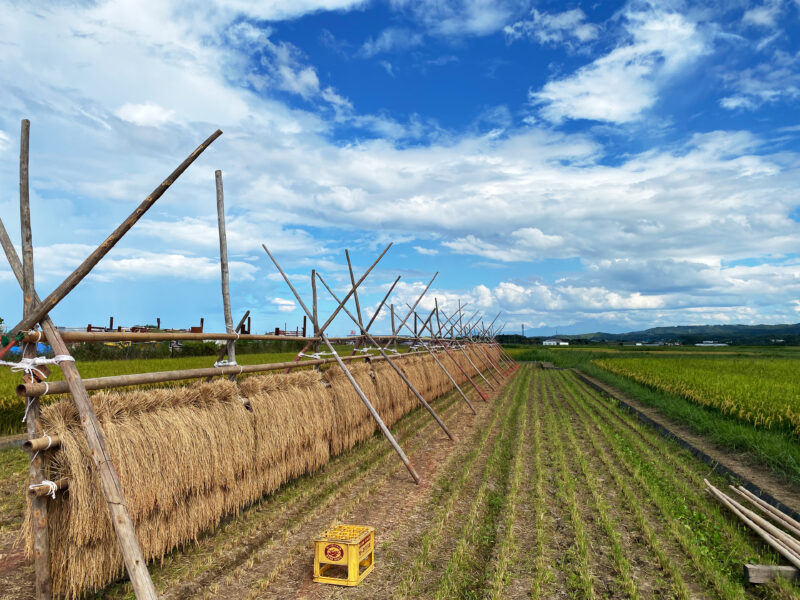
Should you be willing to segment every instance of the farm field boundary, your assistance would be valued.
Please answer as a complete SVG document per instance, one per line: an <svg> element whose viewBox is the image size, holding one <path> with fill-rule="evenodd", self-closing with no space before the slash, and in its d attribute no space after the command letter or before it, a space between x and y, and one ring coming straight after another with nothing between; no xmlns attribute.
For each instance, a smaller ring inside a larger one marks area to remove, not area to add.
<svg viewBox="0 0 800 600"><path fill-rule="evenodd" d="M673 441L690 452L697 458L709 466L717 473L746 488L770 504L789 514L796 520L800 520L800 495L781 483L759 473L755 474L758 484L751 480L754 475L752 465L748 465L716 448L709 447L708 443L700 437L696 436L668 421L654 410L643 406L631 398L621 394L610 386L603 384L595 379L584 374L578 369L572 369L580 380L600 393L612 399L623 409L636 416L638 420L653 428L662 436ZM779 498L786 499L787 504ZM742 473L749 472L747 476Z"/></svg>

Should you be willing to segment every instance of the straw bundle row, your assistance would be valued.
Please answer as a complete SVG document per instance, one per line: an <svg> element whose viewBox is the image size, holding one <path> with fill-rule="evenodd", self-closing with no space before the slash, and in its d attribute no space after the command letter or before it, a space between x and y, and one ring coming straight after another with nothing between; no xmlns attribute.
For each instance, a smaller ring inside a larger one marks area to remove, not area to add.
<svg viewBox="0 0 800 600"><path fill-rule="evenodd" d="M253 376L236 383L224 380L181 387L98 393L91 398L107 441L109 453L120 478L133 522L146 560L159 559L175 547L197 539L199 534L214 527L221 519L273 491L287 481L322 467L330 458L373 436L377 426L340 368L319 372L311 371ZM46 475L49 480L68 479L70 488L49 504L48 527L54 595L75 598L87 591L99 589L125 573L101 489L72 399L68 398L42 408L42 423L46 433L60 437L61 447L51 453ZM420 404L390 365L383 361L349 366L356 381L389 426ZM429 355L407 356L395 362L427 401L446 392L453 386ZM27 523L27 552L33 555L31 522ZM456 369L440 358L457 381ZM473 369L462 356L464 370Z"/></svg>

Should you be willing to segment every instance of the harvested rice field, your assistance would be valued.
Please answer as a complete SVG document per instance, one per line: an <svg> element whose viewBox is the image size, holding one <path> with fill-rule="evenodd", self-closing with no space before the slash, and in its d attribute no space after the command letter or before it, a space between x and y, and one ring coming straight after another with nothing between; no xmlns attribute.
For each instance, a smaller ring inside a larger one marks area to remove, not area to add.
<svg viewBox="0 0 800 600"><path fill-rule="evenodd" d="M150 567L155 583L163 598L316 598L800 598L789 582L752 587L743 580L742 563L779 564L779 558L703 491L704 476L721 488L727 484L687 452L663 438L565 370L544 370L525 365L484 403L472 389L467 393L479 414L473 415L458 395L449 392L432 403L458 439L452 443L424 410L415 409L391 427L424 480L416 487L386 441L376 435L333 457L312 475L296 478ZM335 522L370 525L376 528L376 568L358 588L344 588L312 583L312 539ZM15 450L0 452L0 598L33 598L32 568L13 545L22 524L22 483L26 455ZM120 581L88 597L108 599L133 597L129 584Z"/></svg>

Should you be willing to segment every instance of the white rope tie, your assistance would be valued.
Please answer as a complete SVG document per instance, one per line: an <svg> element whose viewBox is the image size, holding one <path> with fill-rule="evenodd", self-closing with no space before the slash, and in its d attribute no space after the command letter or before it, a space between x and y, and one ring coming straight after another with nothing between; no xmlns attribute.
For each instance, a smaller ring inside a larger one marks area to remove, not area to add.
<svg viewBox="0 0 800 600"><path fill-rule="evenodd" d="M37 334L37 338L35 343L37 343L37 344L41 341L42 337L42 331L40 330L30 330L29 329L28 334L29 335Z"/></svg>
<svg viewBox="0 0 800 600"><path fill-rule="evenodd" d="M56 483L52 481L48 480L44 480L39 484L34 484L29 486L29 489L33 491L42 486L48 486L48 491L46 495L51 496L54 501L56 498L56 494L58 487Z"/></svg>
<svg viewBox="0 0 800 600"><path fill-rule="evenodd" d="M335 350L331 352L318 352L309 354L300 352L298 356L310 358L317 360L321 359L321 357L327 355L338 356L338 354Z"/></svg>
<svg viewBox="0 0 800 600"><path fill-rule="evenodd" d="M216 368L231 366L239 366L237 362L235 360L233 361L229 361L226 359L223 360L215 362L213 366Z"/></svg>
<svg viewBox="0 0 800 600"><path fill-rule="evenodd" d="M36 373L37 378L44 380L46 377L43 372L36 367L49 364L60 364L61 362L70 361L74 362L74 358L69 355L57 355L53 358L40 357L26 358L22 358L17 362L0 361L0 365L9 366L12 372L24 372L29 375Z"/></svg>

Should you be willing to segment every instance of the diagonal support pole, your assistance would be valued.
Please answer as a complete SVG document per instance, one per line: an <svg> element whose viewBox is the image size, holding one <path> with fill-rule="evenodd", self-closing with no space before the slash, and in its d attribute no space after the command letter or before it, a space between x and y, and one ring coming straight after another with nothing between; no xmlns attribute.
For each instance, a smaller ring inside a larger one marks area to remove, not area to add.
<svg viewBox="0 0 800 600"><path fill-rule="evenodd" d="M406 324L404 325L412 334L416 342L423 345L426 350L432 357L451 382L462 398L469 407L473 414L477 415L477 412L472 404L466 395L450 373L438 358L434 352L430 349L429 345L424 343L418 336L413 334L411 327ZM392 312L394 310L392 305Z"/></svg>
<svg viewBox="0 0 800 600"><path fill-rule="evenodd" d="M452 441L456 439L436 412L424 398L394 361L368 332L352 313L345 306L343 310L360 329L363 336L372 344L376 346L380 354L389 364L408 387L443 430ZM317 277L336 302L340 302L338 298L325 281L321 275L317 272Z"/></svg>
<svg viewBox="0 0 800 600"><path fill-rule="evenodd" d="M15 332L28 330L43 319L94 267L136 223L145 213L167 190L188 167L223 133L218 129L190 154L123 222L120 226L116 228L102 244L94 251L48 296L42 301L20 322L8 331Z"/></svg>
<svg viewBox="0 0 800 600"><path fill-rule="evenodd" d="M378 425L384 435L388 440L408 470L415 482L419 484L421 479L406 455L372 404L361 389L352 374L341 359L328 339L323 332L324 328L329 324L350 296L355 288L352 288L350 292L340 304L338 308L323 327L319 328L318 335L327 346L359 397ZM266 247L262 245L306 314L313 319L313 313L308 309L286 274ZM356 284L363 282L372 267L366 273ZM388 250L388 246L379 257L378 261Z"/></svg>

